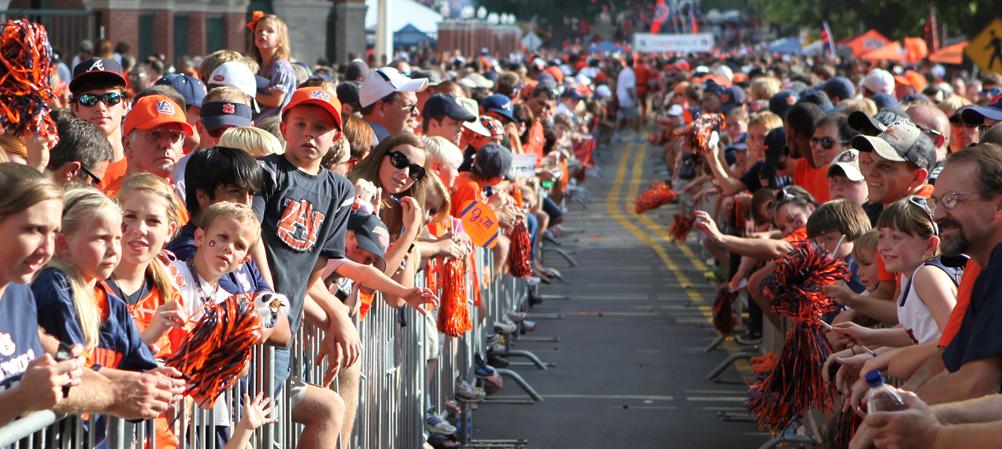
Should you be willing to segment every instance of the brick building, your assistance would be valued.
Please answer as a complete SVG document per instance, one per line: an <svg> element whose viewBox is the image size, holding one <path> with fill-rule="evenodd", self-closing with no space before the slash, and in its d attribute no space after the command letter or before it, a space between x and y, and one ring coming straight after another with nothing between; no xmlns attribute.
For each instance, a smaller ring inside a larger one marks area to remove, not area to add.
<svg viewBox="0 0 1002 449"><path fill-rule="evenodd" d="M87 38L94 40L103 37L114 43L125 42L131 46L133 54L141 58L154 53L162 53L172 62L182 55L202 55L219 49L228 48L247 52L250 36L245 24L251 11L260 10L277 14L288 23L294 58L313 64L322 56L334 61L346 61L348 53L363 54L365 49L364 30L365 5L363 0L0 0L0 10L4 10L8 17L25 16L45 24L49 31L50 41L68 57L74 53L80 40Z"/></svg>

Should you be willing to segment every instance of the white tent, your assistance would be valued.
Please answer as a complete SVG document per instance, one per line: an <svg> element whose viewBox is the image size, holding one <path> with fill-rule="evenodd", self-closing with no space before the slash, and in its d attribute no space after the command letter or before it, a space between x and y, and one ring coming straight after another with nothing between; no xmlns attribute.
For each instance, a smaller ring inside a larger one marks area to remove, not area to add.
<svg viewBox="0 0 1002 449"><path fill-rule="evenodd" d="M413 0L386 0L390 8L389 21L389 28L392 32L396 32L410 24L422 32L431 36L437 36L438 23L444 19L439 13ZM365 30L376 30L378 0L365 0L367 8L365 22Z"/></svg>

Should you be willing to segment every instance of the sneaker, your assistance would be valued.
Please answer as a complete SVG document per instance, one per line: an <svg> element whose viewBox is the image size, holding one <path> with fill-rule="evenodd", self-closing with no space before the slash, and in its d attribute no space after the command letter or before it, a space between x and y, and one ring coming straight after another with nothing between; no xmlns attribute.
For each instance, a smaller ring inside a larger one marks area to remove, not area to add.
<svg viewBox="0 0 1002 449"><path fill-rule="evenodd" d="M526 313L524 312L508 312L507 317L513 322L517 323L525 320L526 318Z"/></svg>
<svg viewBox="0 0 1002 449"><path fill-rule="evenodd" d="M537 285L541 283L542 281L541 277L535 276L528 276L524 278L529 286L532 287Z"/></svg>
<svg viewBox="0 0 1002 449"><path fill-rule="evenodd" d="M447 435L452 435L458 430L439 415L432 414L425 419L425 428L429 433Z"/></svg>
<svg viewBox="0 0 1002 449"><path fill-rule="evenodd" d="M533 332L536 327L536 322L528 320L523 320L525 321L520 322L520 330L523 335L528 332Z"/></svg>
<svg viewBox="0 0 1002 449"><path fill-rule="evenodd" d="M493 354L488 354L487 358L487 362L491 367L498 368L503 368L507 367L511 362L505 357Z"/></svg>
<svg viewBox="0 0 1002 449"><path fill-rule="evenodd" d="M499 335L495 334L491 334L486 337L486 345L491 346L499 342L501 338Z"/></svg>
<svg viewBox="0 0 1002 449"><path fill-rule="evenodd" d="M494 330L501 334L512 334L517 331L517 327L514 323L502 321L498 321L494 323Z"/></svg>
<svg viewBox="0 0 1002 449"><path fill-rule="evenodd" d="M473 386L461 379L457 379L455 396L458 401L465 402L481 402L486 396L485 392L481 389Z"/></svg>

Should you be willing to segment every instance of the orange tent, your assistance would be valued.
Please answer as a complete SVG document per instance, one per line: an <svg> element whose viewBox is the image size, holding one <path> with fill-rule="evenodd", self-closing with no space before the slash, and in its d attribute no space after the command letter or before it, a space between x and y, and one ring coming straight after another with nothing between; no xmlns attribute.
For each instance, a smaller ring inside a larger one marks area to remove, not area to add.
<svg viewBox="0 0 1002 449"><path fill-rule="evenodd" d="M942 48L929 56L929 60L933 62L958 65L963 63L963 52L970 42L966 41L962 41Z"/></svg>
<svg viewBox="0 0 1002 449"><path fill-rule="evenodd" d="M894 41L876 50L871 51L861 56L861 59L868 61L893 61L898 62L903 60L905 55L904 50L900 43L898 41Z"/></svg>
<svg viewBox="0 0 1002 449"><path fill-rule="evenodd" d="M840 47L847 47L851 49L853 56L858 57L871 51L879 49L892 42L880 33L872 29L861 34L842 40L836 44Z"/></svg>
<svg viewBox="0 0 1002 449"><path fill-rule="evenodd" d="M916 37L906 37L904 40L904 48L906 60L911 63L914 63L928 57L928 48L924 39Z"/></svg>

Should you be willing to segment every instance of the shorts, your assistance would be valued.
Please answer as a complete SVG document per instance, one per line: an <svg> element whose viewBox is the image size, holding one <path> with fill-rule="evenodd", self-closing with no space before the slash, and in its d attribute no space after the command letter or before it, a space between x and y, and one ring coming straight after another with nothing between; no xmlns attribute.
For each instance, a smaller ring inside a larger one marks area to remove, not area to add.
<svg viewBox="0 0 1002 449"><path fill-rule="evenodd" d="M292 376L287 380L288 396L289 400L288 402L290 410L295 409L305 396L308 388L308 384L297 376Z"/></svg>
<svg viewBox="0 0 1002 449"><path fill-rule="evenodd" d="M619 118L624 119L630 119L638 117L639 113L638 109L636 105L630 105L625 107L620 107L620 108L617 114Z"/></svg>
<svg viewBox="0 0 1002 449"><path fill-rule="evenodd" d="M435 314L431 313L424 314L425 334L423 343L425 347L426 360L438 359L441 353L440 346L439 332L437 328L437 322Z"/></svg>

